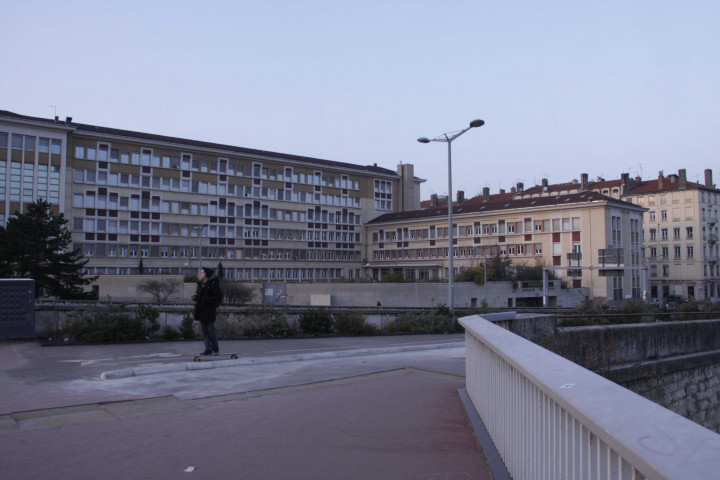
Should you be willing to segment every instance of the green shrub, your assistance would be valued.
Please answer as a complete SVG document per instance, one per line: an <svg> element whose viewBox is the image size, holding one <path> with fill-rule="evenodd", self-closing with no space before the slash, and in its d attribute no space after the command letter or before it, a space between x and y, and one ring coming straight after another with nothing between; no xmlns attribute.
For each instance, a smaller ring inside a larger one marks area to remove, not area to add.
<svg viewBox="0 0 720 480"><path fill-rule="evenodd" d="M183 339L194 339L196 335L194 325L194 319L192 313L185 313L183 317L180 328L180 334Z"/></svg>
<svg viewBox="0 0 720 480"><path fill-rule="evenodd" d="M400 283L404 282L403 272L394 272L392 273L385 274L381 277L383 282L394 283Z"/></svg>
<svg viewBox="0 0 720 480"><path fill-rule="evenodd" d="M305 335L314 335L318 334L331 333L333 329L333 319L330 313L323 309L311 309L300 315L299 320L300 328Z"/></svg>
<svg viewBox="0 0 720 480"><path fill-rule="evenodd" d="M156 334L160 329L160 325L158 321L159 313L156 309L151 306L147 305L139 305L136 311L137 318L141 321L146 329L147 336L152 336Z"/></svg>
<svg viewBox="0 0 720 480"><path fill-rule="evenodd" d="M215 324L216 333L218 338L221 339L237 338L241 336L242 330L242 326L236 317L231 314L218 313Z"/></svg>
<svg viewBox="0 0 720 480"><path fill-rule="evenodd" d="M334 315L335 329L342 335L350 336L351 335L372 335L378 333L378 328L373 324L367 323L365 316L359 312L353 311L342 311L337 313Z"/></svg>
<svg viewBox="0 0 720 480"><path fill-rule="evenodd" d="M132 314L124 304L112 304L103 307L91 306L84 310L71 315L67 329L67 337L75 341L100 342L136 340L146 338L150 333L149 328L153 328L144 319Z"/></svg>
<svg viewBox="0 0 720 480"><path fill-rule="evenodd" d="M163 338L167 340L174 340L180 336L180 332L172 326L168 325L164 327L163 332Z"/></svg>
<svg viewBox="0 0 720 480"><path fill-rule="evenodd" d="M296 335L296 330L288 324L285 314L281 313L259 313L261 314L250 315L246 317L243 323L244 327L243 334L248 337L268 337L272 338L283 337L292 337Z"/></svg>
<svg viewBox="0 0 720 480"><path fill-rule="evenodd" d="M449 313L445 313L441 310L436 309L430 312L421 314L407 313L399 316L392 322L388 326L388 330L392 333L446 333L453 332L452 322Z"/></svg>

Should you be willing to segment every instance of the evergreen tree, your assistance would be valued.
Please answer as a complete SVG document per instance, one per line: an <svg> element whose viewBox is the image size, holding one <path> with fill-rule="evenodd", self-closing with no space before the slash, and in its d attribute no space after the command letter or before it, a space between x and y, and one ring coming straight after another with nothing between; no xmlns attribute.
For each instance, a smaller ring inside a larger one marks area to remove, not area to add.
<svg viewBox="0 0 720 480"><path fill-rule="evenodd" d="M140 274L140 275L144 274L144 267L142 258L141 258L138 265L138 274Z"/></svg>
<svg viewBox="0 0 720 480"><path fill-rule="evenodd" d="M56 215L51 212L51 204L39 198L37 201L27 206L26 213L17 213L8 219L5 227L0 227L0 277L31 278L35 280L35 297L52 296L66 299L71 298L90 298L93 293L83 291L83 286L91 283L97 277L87 277L82 274L83 267L89 261L83 258L79 250L67 250L71 243L71 233L66 226L68 222L61 213Z"/></svg>
<svg viewBox="0 0 720 480"><path fill-rule="evenodd" d="M221 279L224 279L224 270L223 266L221 262L219 262L217 268L217 277Z"/></svg>

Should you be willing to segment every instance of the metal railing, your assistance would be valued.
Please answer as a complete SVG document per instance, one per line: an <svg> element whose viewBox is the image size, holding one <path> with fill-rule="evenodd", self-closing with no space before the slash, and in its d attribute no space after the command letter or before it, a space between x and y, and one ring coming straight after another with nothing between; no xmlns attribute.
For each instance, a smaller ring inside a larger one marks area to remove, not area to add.
<svg viewBox="0 0 720 480"><path fill-rule="evenodd" d="M467 392L513 479L553 480L558 479L698 479L717 478L720 461L720 436L658 405L490 322L507 323L512 312L495 319L494 315L463 317L458 321L466 330L466 386Z"/></svg>

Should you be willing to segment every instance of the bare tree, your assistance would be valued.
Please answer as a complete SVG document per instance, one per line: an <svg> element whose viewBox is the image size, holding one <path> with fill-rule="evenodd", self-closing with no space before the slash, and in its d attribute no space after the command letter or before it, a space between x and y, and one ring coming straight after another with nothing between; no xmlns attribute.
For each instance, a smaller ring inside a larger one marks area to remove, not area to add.
<svg viewBox="0 0 720 480"><path fill-rule="evenodd" d="M224 303L228 304L241 305L248 303L253 299L255 293L252 287L239 283L225 281L222 285Z"/></svg>
<svg viewBox="0 0 720 480"><path fill-rule="evenodd" d="M158 302L163 303L172 295L181 284L180 281L173 279L163 279L159 280L148 280L138 285L137 290L146 293L150 293Z"/></svg>

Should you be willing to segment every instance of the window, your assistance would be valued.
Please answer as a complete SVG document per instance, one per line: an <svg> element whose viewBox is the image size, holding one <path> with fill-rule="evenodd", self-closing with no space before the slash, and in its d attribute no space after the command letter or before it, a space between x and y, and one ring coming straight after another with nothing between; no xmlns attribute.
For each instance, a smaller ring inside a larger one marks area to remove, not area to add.
<svg viewBox="0 0 720 480"><path fill-rule="evenodd" d="M693 227L686 227L686 238L688 239L692 239L693 237Z"/></svg>
<svg viewBox="0 0 720 480"><path fill-rule="evenodd" d="M662 258L665 259L669 258L669 247L662 247Z"/></svg>
<svg viewBox="0 0 720 480"><path fill-rule="evenodd" d="M669 277L669 265L662 265L662 276L665 277Z"/></svg>
<svg viewBox="0 0 720 480"><path fill-rule="evenodd" d="M657 247L650 247L650 258L656 258L657 256Z"/></svg>
<svg viewBox="0 0 720 480"><path fill-rule="evenodd" d="M650 231L650 240L656 240L657 238L656 232L657 234L657 232L655 228L651 228Z"/></svg>
<svg viewBox="0 0 720 480"><path fill-rule="evenodd" d="M650 211L649 214L649 221L651 222L655 222L656 220L656 215L655 211Z"/></svg>
<svg viewBox="0 0 720 480"><path fill-rule="evenodd" d="M661 213L661 221L666 221L667 219L667 210L662 210Z"/></svg>
<svg viewBox="0 0 720 480"><path fill-rule="evenodd" d="M662 228L664 229L661 229L662 240L668 240L668 229L666 228Z"/></svg>
<svg viewBox="0 0 720 480"><path fill-rule="evenodd" d="M680 259L681 257L681 247L679 246L675 246L674 249L674 258L676 259Z"/></svg>
<svg viewBox="0 0 720 480"><path fill-rule="evenodd" d="M687 258L690 259L694 258L694 247L692 246L687 246Z"/></svg>

